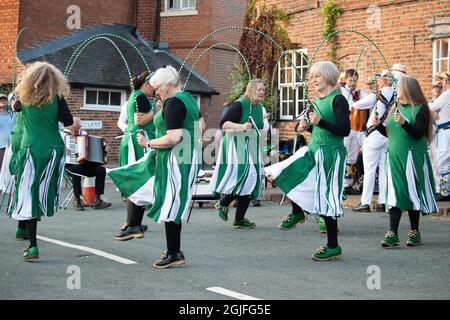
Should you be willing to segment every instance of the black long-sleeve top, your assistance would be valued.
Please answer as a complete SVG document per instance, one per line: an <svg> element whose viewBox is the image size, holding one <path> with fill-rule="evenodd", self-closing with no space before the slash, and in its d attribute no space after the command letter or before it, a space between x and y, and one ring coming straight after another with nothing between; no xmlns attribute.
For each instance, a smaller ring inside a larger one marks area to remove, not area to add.
<svg viewBox="0 0 450 320"><path fill-rule="evenodd" d="M335 113L336 119L336 123L332 123L321 118L318 124L318 126L340 136L348 136L350 132L350 118L348 101L343 95L339 94L333 100L333 110ZM312 132L314 126L310 126L308 129L309 132ZM298 123L295 129L297 130Z"/></svg>
<svg viewBox="0 0 450 320"><path fill-rule="evenodd" d="M430 117L429 113L425 112L424 108L421 108L416 117L415 122L414 124L410 124L406 120L402 126L402 127L409 135L415 139L420 139L424 136L426 132L428 127L429 117Z"/></svg>

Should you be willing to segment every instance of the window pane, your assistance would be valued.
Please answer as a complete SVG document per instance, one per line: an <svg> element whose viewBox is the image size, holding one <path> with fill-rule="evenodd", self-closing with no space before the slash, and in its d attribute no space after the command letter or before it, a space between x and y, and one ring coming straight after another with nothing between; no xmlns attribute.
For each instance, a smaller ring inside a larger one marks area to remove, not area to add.
<svg viewBox="0 0 450 320"><path fill-rule="evenodd" d="M189 7L193 9L195 9L195 2L197 1L193 0L189 0Z"/></svg>
<svg viewBox="0 0 450 320"><path fill-rule="evenodd" d="M285 75L285 83L290 84L291 84L293 80L292 77L292 72L291 68L287 68L289 69L285 69L286 74Z"/></svg>
<svg viewBox="0 0 450 320"><path fill-rule="evenodd" d="M448 59L445 59L441 61L441 71L444 71L449 70L448 67Z"/></svg>
<svg viewBox="0 0 450 320"><path fill-rule="evenodd" d="M99 91L98 94L98 104L101 105L109 105L109 92L107 91Z"/></svg>
<svg viewBox="0 0 450 320"><path fill-rule="evenodd" d="M279 64L281 65L281 68L285 68L288 67L288 62L287 55L284 55L282 59L281 59Z"/></svg>
<svg viewBox="0 0 450 320"><path fill-rule="evenodd" d="M169 3L169 9L180 9L181 7L181 0L170 0Z"/></svg>
<svg viewBox="0 0 450 320"><path fill-rule="evenodd" d="M438 60L441 56L441 40L438 40L437 42L436 49L437 47L436 53L437 51L437 58Z"/></svg>
<svg viewBox="0 0 450 320"><path fill-rule="evenodd" d="M303 88L304 87L300 86L296 88L297 94L297 101L296 116L297 116L302 112L303 108Z"/></svg>
<svg viewBox="0 0 450 320"><path fill-rule="evenodd" d="M441 56L442 54L441 58L448 57L448 39L442 39L442 47Z"/></svg>
<svg viewBox="0 0 450 320"><path fill-rule="evenodd" d="M289 103L285 102L283 104L283 115L285 116L289 115Z"/></svg>
<svg viewBox="0 0 450 320"><path fill-rule="evenodd" d="M89 90L87 90L86 93L86 99L85 103L88 104L97 104L97 91Z"/></svg>
<svg viewBox="0 0 450 320"><path fill-rule="evenodd" d="M295 68L295 78L296 83L298 83L302 81L301 78L302 80L302 68Z"/></svg>
<svg viewBox="0 0 450 320"><path fill-rule="evenodd" d="M288 100L288 87L282 87L281 94L282 94L281 98L283 101Z"/></svg>
<svg viewBox="0 0 450 320"><path fill-rule="evenodd" d="M121 105L121 93L119 92L111 92L110 101L110 105L119 106Z"/></svg>
<svg viewBox="0 0 450 320"><path fill-rule="evenodd" d="M300 52L296 52L295 55L296 55L295 64L297 66L301 66L302 60L302 54Z"/></svg>
<svg viewBox="0 0 450 320"><path fill-rule="evenodd" d="M280 69L280 84L285 84L286 79L285 78L285 74L284 69Z"/></svg>

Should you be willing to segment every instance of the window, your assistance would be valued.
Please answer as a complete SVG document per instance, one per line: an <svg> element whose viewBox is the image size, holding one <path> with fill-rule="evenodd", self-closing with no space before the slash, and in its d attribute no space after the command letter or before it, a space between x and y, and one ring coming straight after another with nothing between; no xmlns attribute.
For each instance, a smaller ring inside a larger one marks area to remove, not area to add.
<svg viewBox="0 0 450 320"><path fill-rule="evenodd" d="M121 106L125 101L126 95L125 91L121 90L107 89L85 88L84 93L84 101L82 109L86 110L107 111L115 111L120 112Z"/></svg>
<svg viewBox="0 0 450 320"><path fill-rule="evenodd" d="M161 16L166 16L187 15L194 15L198 14L197 10L196 9L196 0L166 0L165 3L165 11L161 12Z"/></svg>
<svg viewBox="0 0 450 320"><path fill-rule="evenodd" d="M288 51L288 55L285 55L280 61L278 65L278 88L280 96L279 115L279 120L292 120L302 112L303 108L303 87L306 85L305 78L307 70L307 49L299 49L297 50Z"/></svg>
<svg viewBox="0 0 450 320"><path fill-rule="evenodd" d="M167 0L166 3L166 10L195 10L195 6L196 2L195 0Z"/></svg>
<svg viewBox="0 0 450 320"><path fill-rule="evenodd" d="M450 45L449 47L450 38L444 38L442 39L438 39L433 42L433 76L438 72L445 71L449 70L450 62Z"/></svg>

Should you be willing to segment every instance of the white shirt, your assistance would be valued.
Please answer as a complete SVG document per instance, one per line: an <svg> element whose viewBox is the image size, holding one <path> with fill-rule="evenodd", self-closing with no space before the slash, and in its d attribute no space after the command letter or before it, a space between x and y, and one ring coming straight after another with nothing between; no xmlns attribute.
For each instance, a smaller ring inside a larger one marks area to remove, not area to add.
<svg viewBox="0 0 450 320"><path fill-rule="evenodd" d="M375 111L377 111L378 115L379 119L380 118L385 114L387 106L382 102L383 101L378 100L375 106L370 115L366 125L368 129L372 124L372 120L374 116L375 118ZM381 89L381 94L385 97L387 101L390 101L394 93L392 88L391 86L387 86L382 88ZM387 117L387 115L384 115L385 119L384 120L383 125L386 125Z"/></svg>
<svg viewBox="0 0 450 320"><path fill-rule="evenodd" d="M341 94L347 99L349 106L352 106L355 102L353 101L353 97L351 93L350 88L346 85L343 87L341 87ZM358 101L365 97L367 95L365 91L360 89L356 89L358 92L359 90L359 99Z"/></svg>
<svg viewBox="0 0 450 320"><path fill-rule="evenodd" d="M127 127L128 116L127 115L127 110L128 100L122 105L118 121L117 122L118 127L119 127L122 132L126 132L125 131Z"/></svg>
<svg viewBox="0 0 450 320"><path fill-rule="evenodd" d="M350 105L350 108L353 108L352 107L359 110L372 109L370 108L374 107L376 100L376 94L373 92L372 92L368 94L363 98L359 100L352 105Z"/></svg>
<svg viewBox="0 0 450 320"><path fill-rule="evenodd" d="M431 111L436 111L439 115L439 119L435 121L438 125L446 122L450 121L450 89L448 89L442 93L436 100L429 104L429 107Z"/></svg>

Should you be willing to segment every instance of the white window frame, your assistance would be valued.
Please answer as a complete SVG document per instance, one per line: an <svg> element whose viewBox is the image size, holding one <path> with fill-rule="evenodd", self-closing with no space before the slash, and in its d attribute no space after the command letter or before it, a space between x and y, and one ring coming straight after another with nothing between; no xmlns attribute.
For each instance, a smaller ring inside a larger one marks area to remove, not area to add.
<svg viewBox="0 0 450 320"><path fill-rule="evenodd" d="M198 11L196 9L197 5L197 1L193 0L194 2L194 6L183 7L183 3L186 1L190 1L188 0L180 0L181 2L181 8L177 9L171 9L169 8L170 2L170 0L165 0L164 9L164 11L160 13L160 17L177 16L198 15Z"/></svg>
<svg viewBox="0 0 450 320"><path fill-rule="evenodd" d="M303 66L303 61L301 61L299 65L297 62L297 53L307 56L307 49L299 49L295 50L290 50L286 52L289 53L292 64L290 64L286 57L284 57L285 60L281 60L278 66L278 87L280 98L279 103L279 107L278 120L292 120L300 114L299 106L299 102L300 90L303 90L304 85L307 85L307 81L301 81L297 82L296 75L296 69L300 69L299 72L302 78L307 69L307 64ZM291 81L282 83L281 80L281 73L286 71L291 74ZM289 88L293 89L293 97L284 97L282 88ZM284 113L283 104L283 103L287 103L294 104L287 108L287 113ZM287 60L289 66L285 67L284 62ZM293 115L290 110L294 110Z"/></svg>
<svg viewBox="0 0 450 320"><path fill-rule="evenodd" d="M434 77L434 76L437 72L446 71L450 68L450 37L446 37L448 38L440 38L433 41L433 72L432 76ZM442 54L442 46L443 40L447 40L447 55L445 58ZM447 60L447 70L445 70L441 69L441 61L444 61Z"/></svg>
<svg viewBox="0 0 450 320"><path fill-rule="evenodd" d="M105 88L85 87L84 89L83 100L83 104L81 110L103 111L107 111L120 112L122 106L125 102L127 97L126 91L124 90ZM111 105L87 104L86 103L86 99L87 91L97 91L97 102L98 100L98 92L100 91L117 92L121 93L121 102L119 106Z"/></svg>

